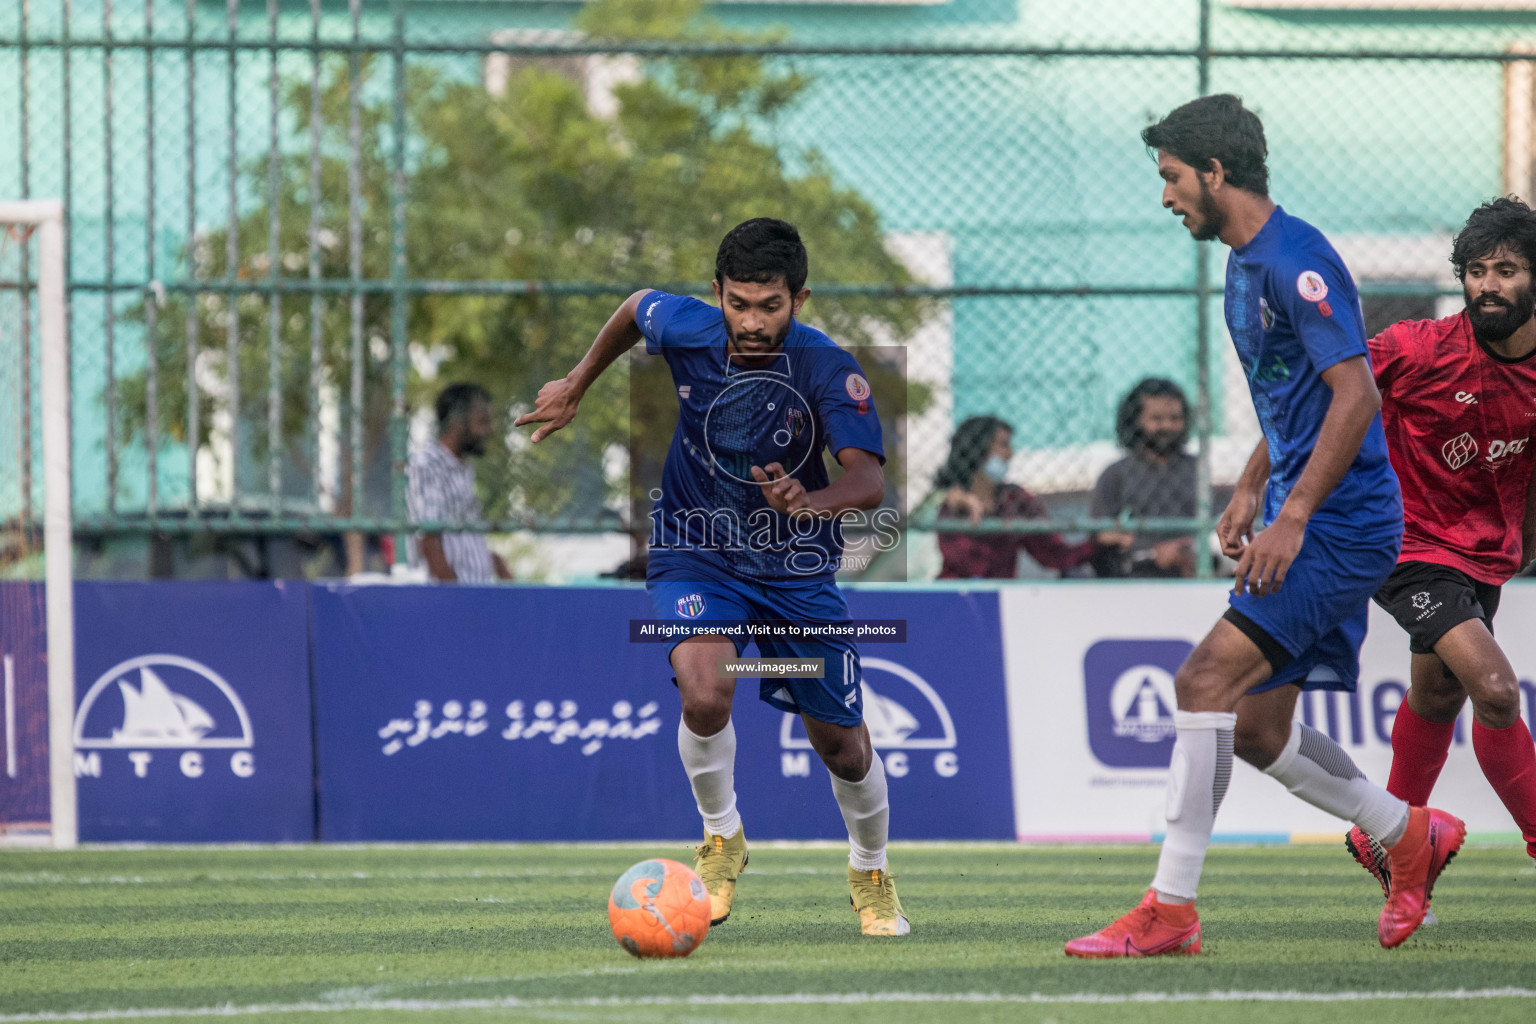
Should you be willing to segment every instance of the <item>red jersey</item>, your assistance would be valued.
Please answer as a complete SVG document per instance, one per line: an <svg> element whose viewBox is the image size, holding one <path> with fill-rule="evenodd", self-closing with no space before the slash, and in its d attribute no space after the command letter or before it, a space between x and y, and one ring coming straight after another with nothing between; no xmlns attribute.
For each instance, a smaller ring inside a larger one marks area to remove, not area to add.
<svg viewBox="0 0 1536 1024"><path fill-rule="evenodd" d="M1536 429L1536 353L1515 361L1502 359L1477 344L1465 311L1439 320L1406 321L1391 326L1369 342L1371 362L1383 398L1382 415L1391 462L1401 482L1406 525L1400 561L1420 561L1452 567L1483 583L1502 584L1522 568L1522 525L1536 451L1530 440Z"/></svg>

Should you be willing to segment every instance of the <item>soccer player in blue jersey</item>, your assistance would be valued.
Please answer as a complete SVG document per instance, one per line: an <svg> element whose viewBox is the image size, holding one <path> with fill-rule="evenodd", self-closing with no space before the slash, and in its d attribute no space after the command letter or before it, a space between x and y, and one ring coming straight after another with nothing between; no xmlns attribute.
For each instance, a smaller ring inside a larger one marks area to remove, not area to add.
<svg viewBox="0 0 1536 1024"><path fill-rule="evenodd" d="M833 577L842 552L842 515L878 507L884 496L882 436L870 386L853 356L795 318L807 299L808 255L794 226L759 217L734 227L719 245L713 289L719 306L646 288L628 297L598 334L589 351L568 376L541 387L535 409L515 422L544 424L531 435L535 443L572 421L584 392L604 369L643 338L648 352L666 358L676 387L681 410L655 507L646 585L658 618L680 621L848 623L850 613ZM824 659L822 678L762 678L760 699L802 718L809 740L827 767L850 836L849 885L864 935L900 936L911 930L886 865L889 811L885 773L863 720L859 652L849 638L755 639L764 658ZM678 748L704 824L705 840L694 863L710 894L713 925L730 916L738 876L748 861L747 845L734 791L735 734L730 720L735 681L721 671L722 660L738 658L745 639L707 630L677 643L669 653L682 703ZM829 449L844 471L830 482L821 453Z"/></svg>
<svg viewBox="0 0 1536 1024"><path fill-rule="evenodd" d="M1137 908L1097 933L1068 942L1066 953L1083 958L1199 953L1201 932L1193 901L1234 752L1313 805L1355 824L1390 851L1391 890L1377 926L1383 947L1402 944L1424 920L1433 883L1465 838L1464 824L1444 811L1409 806L1363 776L1346 752L1326 736L1292 719L1302 689L1355 689L1369 601L1395 567L1402 536L1402 497L1388 457L1356 288L1341 259L1319 231L1278 207L1268 196L1267 150L1261 123L1235 96L1217 94L1181 106L1142 133L1165 182L1161 200L1198 240L1219 239L1232 248L1226 271L1225 317L1264 432L1217 527L1223 550L1238 562L1228 610L1176 673L1176 735L1167 788L1167 830L1151 889ZM1252 530L1261 507L1263 529Z"/></svg>

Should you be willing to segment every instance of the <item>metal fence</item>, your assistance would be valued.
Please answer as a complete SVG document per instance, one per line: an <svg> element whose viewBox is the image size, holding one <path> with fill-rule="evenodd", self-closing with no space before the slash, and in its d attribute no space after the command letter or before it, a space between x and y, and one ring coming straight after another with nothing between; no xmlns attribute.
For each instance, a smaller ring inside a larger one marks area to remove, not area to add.
<svg viewBox="0 0 1536 1024"><path fill-rule="evenodd" d="M1437 15L1309 14L1305 4L1179 0L1053 6L966 0L914 8L786 8L787 33L722 7L729 29L674 21L672 4L611 4L572 23L561 5L110 0L24 0L0 13L0 133L13 157L0 163L0 197L62 196L68 212L76 532L94 537L405 531L404 468L413 444L426 443L432 394L452 378L486 383L510 422L546 380L565 374L624 295L647 285L706 294L715 245L732 223L763 213L799 222L811 251L813 296L805 317L844 343L903 347L906 417L894 425L896 498L918 528L932 527L934 480L962 420L993 414L1013 427L1009 479L1043 499L1045 517L953 528L1031 533L1126 526L1088 513L1095 479L1117 457L1115 409L1138 379L1166 376L1188 392L1199 482L1193 515L1151 525L1206 532L1258 433L1220 322L1221 253L1196 243L1158 207L1159 180L1136 134L1150 119L1203 92L1236 91L1266 119L1275 197L1329 234L1359 278L1369 328L1459 306L1446 261L1451 233L1480 200L1530 186L1533 16L1442 6ZM627 366L590 395L576 426L535 449L510 427L478 469L491 532L627 534L637 520ZM40 446L19 426L0 483L0 519L20 526L40 505ZM24 330L5 335L8 381L36 362ZM25 270L0 284L24 304Z"/></svg>

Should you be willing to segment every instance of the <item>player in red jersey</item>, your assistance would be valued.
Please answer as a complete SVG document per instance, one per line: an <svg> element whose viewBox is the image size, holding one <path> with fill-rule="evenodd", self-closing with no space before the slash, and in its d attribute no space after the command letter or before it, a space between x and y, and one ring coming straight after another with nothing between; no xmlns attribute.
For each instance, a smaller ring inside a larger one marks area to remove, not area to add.
<svg viewBox="0 0 1536 1024"><path fill-rule="evenodd" d="M1451 262L1464 288L1466 308L1450 318L1397 323L1370 341L1371 364L1383 397L1382 414L1391 461L1401 482L1406 527L1399 564L1375 598L1410 635L1411 685L1394 723L1388 791L1415 806L1426 803L1449 752L1456 718L1468 696L1473 703L1473 749L1485 775L1515 820L1532 856L1536 858L1536 748L1521 712L1516 673L1491 634L1502 584L1536 557L1536 503L1531 483L1536 454L1531 438L1536 429L1536 212L1517 199L1499 198L1476 209L1453 243ZM1386 857L1356 828L1345 842L1358 861L1387 888Z"/></svg>

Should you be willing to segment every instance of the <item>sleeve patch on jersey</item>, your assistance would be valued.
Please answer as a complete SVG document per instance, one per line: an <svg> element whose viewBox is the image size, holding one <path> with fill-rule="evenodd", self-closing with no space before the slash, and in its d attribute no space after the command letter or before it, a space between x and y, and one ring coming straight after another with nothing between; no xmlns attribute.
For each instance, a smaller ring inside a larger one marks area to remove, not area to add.
<svg viewBox="0 0 1536 1024"><path fill-rule="evenodd" d="M654 329L652 317L657 306L660 305L662 300L658 298L649 303L643 314L645 322L644 326L647 331L653 331Z"/></svg>
<svg viewBox="0 0 1536 1024"><path fill-rule="evenodd" d="M845 388L848 394L853 400L860 402L867 400L871 393L871 389L866 379L860 373L849 373L845 379Z"/></svg>
<svg viewBox="0 0 1536 1024"><path fill-rule="evenodd" d="M1331 305L1325 300L1323 300L1318 303L1319 312L1325 317L1330 317L1332 313Z"/></svg>
<svg viewBox="0 0 1536 1024"><path fill-rule="evenodd" d="M1328 288L1322 277L1316 271L1306 270L1301 273L1297 279L1297 290L1301 297L1308 302L1318 303L1325 299L1328 293Z"/></svg>

